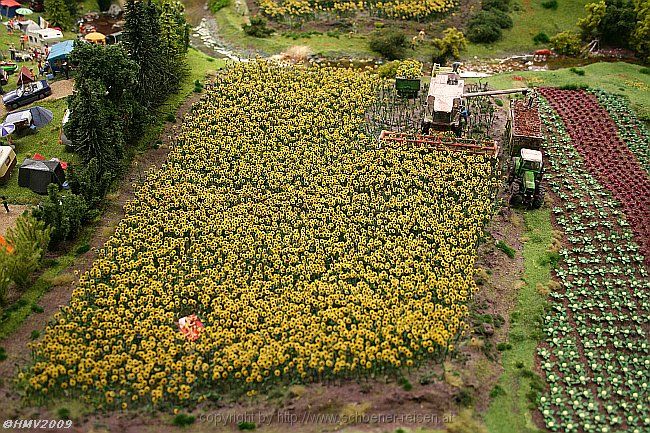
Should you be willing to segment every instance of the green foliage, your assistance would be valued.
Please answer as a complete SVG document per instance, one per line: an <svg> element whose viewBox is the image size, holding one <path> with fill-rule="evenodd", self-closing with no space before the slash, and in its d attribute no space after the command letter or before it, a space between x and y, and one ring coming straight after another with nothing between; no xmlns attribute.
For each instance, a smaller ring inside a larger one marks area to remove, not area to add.
<svg viewBox="0 0 650 433"><path fill-rule="evenodd" d="M459 393L455 396L454 401L455 399L456 403L463 407L468 407L472 405L474 399L471 393L468 389L464 388L460 388Z"/></svg>
<svg viewBox="0 0 650 433"><path fill-rule="evenodd" d="M559 54L571 56L575 56L579 54L581 49L581 41L579 35L573 32L569 31L565 31L557 34L550 38L550 43L553 49Z"/></svg>
<svg viewBox="0 0 650 433"><path fill-rule="evenodd" d="M506 243L501 240L496 243L496 247L507 255L508 257L513 258L515 257L515 250Z"/></svg>
<svg viewBox="0 0 650 433"><path fill-rule="evenodd" d="M637 16L635 28L631 40L632 45L641 58L647 62L650 62L650 0L635 0L635 12Z"/></svg>
<svg viewBox="0 0 650 433"><path fill-rule="evenodd" d="M5 361L7 358L8 357L6 351L4 347L0 347L0 361Z"/></svg>
<svg viewBox="0 0 650 433"><path fill-rule="evenodd" d="M642 17L637 17L633 0L606 0L606 13L597 29L598 36L603 44L627 48L633 46L633 37L638 19L642 19Z"/></svg>
<svg viewBox="0 0 650 433"><path fill-rule="evenodd" d="M585 71L581 69L578 69L574 67L573 67L569 69L571 70L570 71L575 74L579 76L583 76L585 75Z"/></svg>
<svg viewBox="0 0 650 433"><path fill-rule="evenodd" d="M162 104L168 95L177 91L182 78L187 72L184 55L189 39L189 29L185 21L182 4L161 0L161 6L149 0L144 1L130 0L125 4L125 19L122 44L129 55L130 59L138 65L137 78L133 89L136 99L144 109L151 109Z"/></svg>
<svg viewBox="0 0 650 433"><path fill-rule="evenodd" d="M96 158L92 158L85 166L71 166L68 179L72 192L83 197L89 208L94 209L99 208L102 203L104 197L108 191L114 176L108 171L102 171Z"/></svg>
<svg viewBox="0 0 650 433"><path fill-rule="evenodd" d="M61 27L64 30L68 30L72 28L73 22L73 17L71 14L66 0L44 0L45 15L47 19L52 25Z"/></svg>
<svg viewBox="0 0 650 433"><path fill-rule="evenodd" d="M452 26L443 32L443 39L437 38L432 41L433 45L439 50L442 55L446 56L450 56L454 58L460 58L460 51L461 51L467 48L467 40L462 32Z"/></svg>
<svg viewBox="0 0 650 433"><path fill-rule="evenodd" d="M545 44L550 42L550 38L547 34L543 32L540 32L534 36L533 40L535 44Z"/></svg>
<svg viewBox="0 0 650 433"><path fill-rule="evenodd" d="M641 68L639 71L641 74L650 75L650 68L648 68L644 67L645 68Z"/></svg>
<svg viewBox="0 0 650 433"><path fill-rule="evenodd" d="M36 313L40 313L39 314L44 312L44 309L40 306L36 304L32 304L31 308L32 312Z"/></svg>
<svg viewBox="0 0 650 433"><path fill-rule="evenodd" d="M10 270L11 262L10 263L11 258L9 254L4 247L0 247L0 304L4 304L6 300L7 289L11 283L11 274Z"/></svg>
<svg viewBox="0 0 650 433"><path fill-rule="evenodd" d="M14 227L8 228L6 238L8 243L14 247L14 252L7 257L4 261L9 270L9 278L21 289L26 287L29 283L31 274L39 268L44 254L49 244L51 229L45 226L43 222L37 220L32 216L26 213L18 218Z"/></svg>
<svg viewBox="0 0 650 433"><path fill-rule="evenodd" d="M507 13L510 9L510 0L482 0L481 6L483 10L491 10L496 9Z"/></svg>
<svg viewBox="0 0 650 433"><path fill-rule="evenodd" d="M506 393L504 389L499 385L497 383L490 392L489 396L491 397L489 398L495 398L501 395L506 395Z"/></svg>
<svg viewBox="0 0 650 433"><path fill-rule="evenodd" d="M76 249L75 252L77 255L81 255L84 254L89 251L91 247L90 246L89 244L83 244Z"/></svg>
<svg viewBox="0 0 650 433"><path fill-rule="evenodd" d="M605 1L603 0L597 2L585 4L585 9L587 14L585 17L578 20L577 25L581 30L581 34L584 39L590 38L596 36L598 27L605 16L607 7Z"/></svg>
<svg viewBox="0 0 650 433"><path fill-rule="evenodd" d="M196 421L194 416L181 413L175 416L172 421L173 425L180 427L184 427L192 424Z"/></svg>
<svg viewBox="0 0 650 433"><path fill-rule="evenodd" d="M494 15L486 11L481 11L470 19L468 27L468 38L471 42L478 43L490 43L495 42L501 38L502 34L502 30L500 26L494 18Z"/></svg>
<svg viewBox="0 0 650 433"><path fill-rule="evenodd" d="M581 84L569 83L571 84L566 84L559 87L562 90L585 90L589 88L589 86L585 84Z"/></svg>
<svg viewBox="0 0 650 433"><path fill-rule="evenodd" d="M270 36L273 32L273 30L267 26L267 20L261 16L255 16L250 18L250 24L243 26L243 29L246 34L250 36L260 38L264 38Z"/></svg>
<svg viewBox="0 0 650 433"><path fill-rule="evenodd" d="M502 352L503 351L512 349L512 345L509 343L498 343L496 347L498 351Z"/></svg>
<svg viewBox="0 0 650 433"><path fill-rule="evenodd" d="M256 424L253 422L252 422L243 421L238 423L238 429L242 431L244 431L249 430L247 431L255 430L256 428Z"/></svg>
<svg viewBox="0 0 650 433"><path fill-rule="evenodd" d="M400 379L399 377L398 383L405 391L409 391L412 390L413 387L409 380L405 377L401 377Z"/></svg>
<svg viewBox="0 0 650 433"><path fill-rule="evenodd" d="M108 11L112 2L112 0L97 0L97 4L99 9L101 12L105 12Z"/></svg>
<svg viewBox="0 0 650 433"><path fill-rule="evenodd" d="M392 61L383 64L377 68L377 72L381 78L395 78L399 67L400 63L399 61Z"/></svg>
<svg viewBox="0 0 650 433"><path fill-rule="evenodd" d="M546 0L541 3L541 4L543 8L553 10L557 10L557 9L559 5L558 0Z"/></svg>
<svg viewBox="0 0 650 433"><path fill-rule="evenodd" d="M32 330L30 334L30 338L32 341L38 339L40 336L40 331L36 330Z"/></svg>
<svg viewBox="0 0 650 433"><path fill-rule="evenodd" d="M399 30L389 29L387 30L376 30L371 34L369 42L369 48L375 52L390 60L394 60L403 58L407 45L407 39L405 34Z"/></svg>
<svg viewBox="0 0 650 433"><path fill-rule="evenodd" d="M204 87L200 80L196 79L194 83L194 87L193 91L196 93L200 93L203 91Z"/></svg>
<svg viewBox="0 0 650 433"><path fill-rule="evenodd" d="M71 193L64 195L59 194L57 185L50 184L48 188L48 197L32 212L36 218L44 222L52 228L50 243L52 245L64 240L69 240L75 237L87 217L88 211L87 205L83 197Z"/></svg>
<svg viewBox="0 0 650 433"><path fill-rule="evenodd" d="M57 410L57 414L59 419L67 420L70 419L70 410L66 408L62 407Z"/></svg>
<svg viewBox="0 0 650 433"><path fill-rule="evenodd" d="M218 12L218 11L227 6L230 4L230 0L208 0L208 6L210 10L214 13Z"/></svg>

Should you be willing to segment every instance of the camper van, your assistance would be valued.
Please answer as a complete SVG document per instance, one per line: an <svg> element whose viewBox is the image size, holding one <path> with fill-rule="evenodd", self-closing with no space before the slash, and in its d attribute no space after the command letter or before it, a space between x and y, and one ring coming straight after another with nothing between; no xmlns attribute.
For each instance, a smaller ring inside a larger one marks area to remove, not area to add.
<svg viewBox="0 0 650 433"><path fill-rule="evenodd" d="M54 29L50 28L35 30L28 32L28 40L30 45L37 46L41 47L46 45L46 44L50 46L62 40L63 40L63 33L59 30Z"/></svg>
<svg viewBox="0 0 650 433"><path fill-rule="evenodd" d="M0 146L0 185L4 185L8 182L10 175L16 164L16 156L15 152L12 147L8 146Z"/></svg>

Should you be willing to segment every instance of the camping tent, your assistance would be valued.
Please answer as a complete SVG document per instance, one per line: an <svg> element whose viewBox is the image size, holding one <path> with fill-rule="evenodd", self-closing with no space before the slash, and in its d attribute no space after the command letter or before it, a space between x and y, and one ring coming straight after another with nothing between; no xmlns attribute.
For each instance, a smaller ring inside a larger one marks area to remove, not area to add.
<svg viewBox="0 0 650 433"><path fill-rule="evenodd" d="M13 18L15 15L15 10L23 6L15 0L0 0L0 13L8 18Z"/></svg>
<svg viewBox="0 0 650 433"><path fill-rule="evenodd" d="M23 66L20 71L18 75L17 85L20 86L25 84L30 83L35 81L35 78L33 74L24 66Z"/></svg>
<svg viewBox="0 0 650 433"><path fill-rule="evenodd" d="M16 163L16 155L12 147L8 146L0 146L0 184L6 184L14 167Z"/></svg>
<svg viewBox="0 0 650 433"><path fill-rule="evenodd" d="M50 160L48 161L42 161L26 158L23 162L19 170L18 185L22 187L28 187L33 191L40 194L46 194L48 185L54 183L61 186L65 180L65 174L59 161Z"/></svg>
<svg viewBox="0 0 650 433"><path fill-rule="evenodd" d="M18 21L17 23L20 29L23 33L26 33L34 31L41 29L41 28L37 23L32 20L26 20L24 21Z"/></svg>
<svg viewBox="0 0 650 433"><path fill-rule="evenodd" d="M58 72L60 71L62 63L67 60L68 56L74 48L74 41L70 40L66 41L60 42L51 47L50 52L47 58L47 61L53 71Z"/></svg>

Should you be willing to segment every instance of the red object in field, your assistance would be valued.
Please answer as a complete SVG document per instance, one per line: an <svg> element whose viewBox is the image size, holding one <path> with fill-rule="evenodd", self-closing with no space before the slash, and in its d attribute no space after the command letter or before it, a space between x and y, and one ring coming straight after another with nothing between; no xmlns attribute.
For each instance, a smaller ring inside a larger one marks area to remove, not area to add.
<svg viewBox="0 0 650 433"><path fill-rule="evenodd" d="M63 170L66 170L68 166L68 163L63 161L61 161L59 162Z"/></svg>
<svg viewBox="0 0 650 433"><path fill-rule="evenodd" d="M619 135L618 128L605 109L599 105L597 98L594 94L584 91L563 90L552 88L540 88L541 93L561 117L573 144L584 159L587 170L605 187L620 204L647 265L650 265L650 176L642 169L638 160Z"/></svg>
<svg viewBox="0 0 650 433"><path fill-rule="evenodd" d="M182 318L178 321L180 332L190 341L195 341L199 338L204 326L201 322L196 315L193 314Z"/></svg>
<svg viewBox="0 0 650 433"><path fill-rule="evenodd" d="M540 56L549 56L553 54L551 50L549 49L542 49L535 51L535 53L533 54Z"/></svg>
<svg viewBox="0 0 650 433"><path fill-rule="evenodd" d="M45 157L39 153L35 153L32 159L35 160L44 161L45 159Z"/></svg>

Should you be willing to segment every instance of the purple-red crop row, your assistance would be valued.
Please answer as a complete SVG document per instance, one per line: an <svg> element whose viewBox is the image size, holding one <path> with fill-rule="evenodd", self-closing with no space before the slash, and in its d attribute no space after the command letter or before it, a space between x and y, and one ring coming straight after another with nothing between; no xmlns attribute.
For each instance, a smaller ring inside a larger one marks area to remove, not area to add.
<svg viewBox="0 0 650 433"><path fill-rule="evenodd" d="M607 112L598 102L597 97L593 94L582 90L576 91L551 88L543 88L539 90L562 118L573 144L582 156L590 173L598 179L600 183L612 193L613 197L621 203L624 213L647 264L650 264L650 179L624 141L619 137L616 125Z"/></svg>

